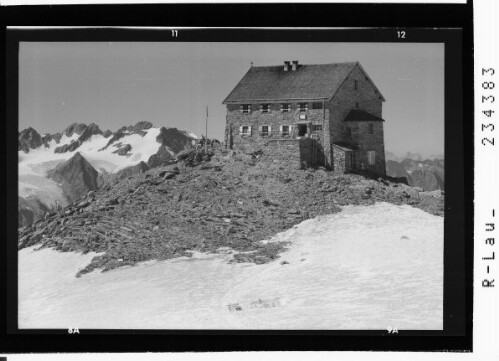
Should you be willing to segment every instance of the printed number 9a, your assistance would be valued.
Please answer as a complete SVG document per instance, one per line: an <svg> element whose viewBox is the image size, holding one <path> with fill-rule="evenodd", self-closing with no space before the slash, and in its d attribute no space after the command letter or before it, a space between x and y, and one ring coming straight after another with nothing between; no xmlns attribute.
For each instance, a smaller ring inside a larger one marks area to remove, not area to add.
<svg viewBox="0 0 499 361"><path fill-rule="evenodd" d="M388 329L387 330L389 334L398 334L398 330L397 328L393 328L390 326L386 328Z"/></svg>
<svg viewBox="0 0 499 361"><path fill-rule="evenodd" d="M397 31L397 37L403 39L407 38L406 37L406 32L404 31Z"/></svg>

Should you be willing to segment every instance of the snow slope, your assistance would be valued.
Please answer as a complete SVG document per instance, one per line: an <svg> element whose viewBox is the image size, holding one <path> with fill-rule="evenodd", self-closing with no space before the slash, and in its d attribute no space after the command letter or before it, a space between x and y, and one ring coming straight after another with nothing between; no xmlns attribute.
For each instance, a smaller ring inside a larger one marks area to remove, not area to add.
<svg viewBox="0 0 499 361"><path fill-rule="evenodd" d="M415 208L378 202L375 206L347 206L342 212L305 221L271 239L292 242L278 261L263 265L247 264L227 264L230 254L194 254L192 258L182 258L158 262L151 262L103 273L94 272L75 279L75 273L90 261L92 254L61 253L51 250L22 249L19 253L19 328L148 328L171 329L186 328L219 329L385 329L389 326L401 329L443 329L443 218L431 215Z"/></svg>

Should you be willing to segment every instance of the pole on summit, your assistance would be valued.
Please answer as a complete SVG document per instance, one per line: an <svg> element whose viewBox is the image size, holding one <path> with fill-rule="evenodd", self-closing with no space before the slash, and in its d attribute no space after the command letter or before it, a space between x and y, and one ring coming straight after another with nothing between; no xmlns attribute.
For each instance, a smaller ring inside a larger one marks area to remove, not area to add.
<svg viewBox="0 0 499 361"><path fill-rule="evenodd" d="M208 125L208 106L206 106L206 122L205 126L206 124L205 133L205 155L207 152L207 147L208 137L207 133Z"/></svg>

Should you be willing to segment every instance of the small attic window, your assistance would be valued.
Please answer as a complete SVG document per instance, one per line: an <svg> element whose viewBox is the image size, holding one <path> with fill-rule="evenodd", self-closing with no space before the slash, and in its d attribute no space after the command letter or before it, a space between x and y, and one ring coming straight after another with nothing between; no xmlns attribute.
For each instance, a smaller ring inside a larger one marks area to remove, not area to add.
<svg viewBox="0 0 499 361"><path fill-rule="evenodd" d="M374 132L374 126L373 124L369 124L368 127L368 132L369 134L373 134Z"/></svg>
<svg viewBox="0 0 499 361"><path fill-rule="evenodd" d="M299 111L302 112L306 112L308 109L308 103L299 103Z"/></svg>
<svg viewBox="0 0 499 361"><path fill-rule="evenodd" d="M355 102L355 108L359 108L359 103L357 102Z"/></svg>
<svg viewBox="0 0 499 361"><path fill-rule="evenodd" d="M247 104L243 104L242 106L241 104L241 112L244 113L250 113L251 111L251 105Z"/></svg>
<svg viewBox="0 0 499 361"><path fill-rule="evenodd" d="M351 128L349 127L347 127L346 130L347 135L349 138L352 134Z"/></svg>
<svg viewBox="0 0 499 361"><path fill-rule="evenodd" d="M269 104L263 104L262 103L261 108L262 113L268 113L269 111Z"/></svg>
<svg viewBox="0 0 499 361"><path fill-rule="evenodd" d="M322 102L313 102L312 105L312 109L323 109L323 105Z"/></svg>
<svg viewBox="0 0 499 361"><path fill-rule="evenodd" d="M358 81L356 80L354 80L354 90L358 90Z"/></svg>

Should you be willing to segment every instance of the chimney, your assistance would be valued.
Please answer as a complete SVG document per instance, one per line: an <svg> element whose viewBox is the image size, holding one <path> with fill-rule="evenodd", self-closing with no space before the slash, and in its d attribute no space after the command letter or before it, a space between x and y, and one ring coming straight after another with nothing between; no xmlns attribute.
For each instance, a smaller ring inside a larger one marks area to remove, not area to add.
<svg viewBox="0 0 499 361"><path fill-rule="evenodd" d="M292 60L292 71L296 71L298 67L298 60L294 60L293 62Z"/></svg>
<svg viewBox="0 0 499 361"><path fill-rule="evenodd" d="M287 71L285 72L289 71L289 67L290 63L289 61L284 61L284 71Z"/></svg>

